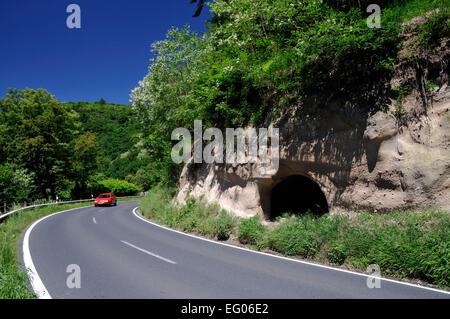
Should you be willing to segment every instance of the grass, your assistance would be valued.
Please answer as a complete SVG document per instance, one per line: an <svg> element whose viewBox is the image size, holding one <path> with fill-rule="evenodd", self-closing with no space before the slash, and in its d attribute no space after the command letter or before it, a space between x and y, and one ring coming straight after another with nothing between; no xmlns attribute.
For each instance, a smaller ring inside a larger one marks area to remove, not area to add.
<svg viewBox="0 0 450 319"><path fill-rule="evenodd" d="M278 218L274 224L269 227L262 224L259 216L245 219L234 217L214 205L208 205L201 200L189 199L184 207L175 207L172 203L174 191L161 188L152 189L141 202L141 211L144 216L173 228L196 233L221 240L227 239L233 234L238 238L239 242L251 248L270 250L288 256L297 256L321 262L331 263L351 269L365 271L370 264L378 264L384 275L400 278L418 279L437 286L450 288L450 212L431 209L421 212L406 211L383 214L360 212L354 217L324 215L319 217L311 214L299 215L284 215Z"/></svg>
<svg viewBox="0 0 450 319"><path fill-rule="evenodd" d="M266 227L262 224L258 215L256 215L248 219L242 219L238 227L238 237L240 242L244 244L255 245L257 249L261 249L265 245L264 241L265 239L265 235L267 231Z"/></svg>
<svg viewBox="0 0 450 319"><path fill-rule="evenodd" d="M450 287L450 213L436 210L430 210L421 213L407 212L394 212L384 215L360 212L355 220L340 216L330 218L326 215L319 218L312 215L296 216L285 216L276 228L268 234L267 247L287 255L297 255L302 257L324 259L332 263L341 264L346 264L352 268L364 270L371 264L378 264L385 275L389 275L402 278L416 278L439 286Z"/></svg>
<svg viewBox="0 0 450 319"><path fill-rule="evenodd" d="M55 205L22 211L9 217L6 221L0 224L0 299L25 299L36 298L34 294L29 290L27 273L18 262L18 242L23 231L33 222L44 216L57 212L70 209L88 206L92 205L91 201L86 203L82 203ZM133 200L133 198L129 199L123 199L119 201Z"/></svg>
<svg viewBox="0 0 450 319"><path fill-rule="evenodd" d="M437 40L449 34L450 30L450 21L449 23L450 15L450 11L447 6L447 8L442 9L438 12L434 12L429 19L424 25L420 27L419 37L420 39L420 43L424 46L428 46L432 44L437 42Z"/></svg>
<svg viewBox="0 0 450 319"><path fill-rule="evenodd" d="M438 8L448 8L450 5L450 0L414 0L404 3L404 1L398 0L393 2L386 8L385 13L386 16L383 18L399 23L407 21L418 16L423 16L428 13Z"/></svg>
<svg viewBox="0 0 450 319"><path fill-rule="evenodd" d="M209 205L200 200L200 201L193 198L189 198L183 207L177 207L171 204L175 190L157 187L151 190L141 201L141 212L146 217L173 228L196 233L212 238L217 238L223 240L228 239L237 224L237 219L225 211L220 209L217 205Z"/></svg>

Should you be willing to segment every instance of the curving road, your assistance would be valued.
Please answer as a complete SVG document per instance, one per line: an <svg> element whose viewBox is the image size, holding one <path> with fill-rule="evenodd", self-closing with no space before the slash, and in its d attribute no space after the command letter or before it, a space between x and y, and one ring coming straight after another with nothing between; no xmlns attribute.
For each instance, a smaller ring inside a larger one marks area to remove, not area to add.
<svg viewBox="0 0 450 319"><path fill-rule="evenodd" d="M38 221L29 227L24 237L22 262L32 270L31 279L33 287L40 297L65 298L270 298L450 298L449 293L383 279L380 288L367 288L367 275L359 274L249 251L201 239L163 228L148 222L133 213L133 209L139 205L137 201L119 202L117 207L94 208L88 207L55 214ZM80 267L80 288L68 288L67 278L75 273L67 273L67 267L74 264Z"/></svg>

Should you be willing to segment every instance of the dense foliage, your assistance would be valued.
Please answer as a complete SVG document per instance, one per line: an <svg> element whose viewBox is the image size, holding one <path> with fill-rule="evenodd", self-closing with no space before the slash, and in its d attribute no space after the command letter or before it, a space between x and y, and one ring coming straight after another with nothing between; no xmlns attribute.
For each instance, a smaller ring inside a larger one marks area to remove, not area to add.
<svg viewBox="0 0 450 319"><path fill-rule="evenodd" d="M5 99L0 100L0 143L1 163L11 163L33 174L36 191L35 195L45 198L49 196L54 198L58 191L66 187L66 182L71 170L69 159L73 153L71 143L76 132L76 114L65 105L57 102L55 98L44 90L40 89L36 91L29 89L22 91L10 90Z"/></svg>
<svg viewBox="0 0 450 319"><path fill-rule="evenodd" d="M0 201L1 205L5 204L9 204L12 202L23 202L27 200L34 191L35 187L32 176L26 169L20 168L15 168L12 164L8 164L0 165Z"/></svg>
<svg viewBox="0 0 450 319"><path fill-rule="evenodd" d="M441 9L441 17L426 24L423 29L424 39L437 40L448 20L449 0L402 0L393 1L385 0L377 2L382 7L380 28L369 28L366 21L370 14L366 10L371 1L354 0L305 0L300 2L287 0L215 0L196 2L200 11L204 4L209 5L212 17L208 24L208 31L201 35L190 31L189 27L169 30L166 39L153 44L152 48L155 58L151 61L148 74L131 94L133 106L141 122L144 141L149 153L152 170L152 183L173 184L176 180L180 167L172 163L170 156L170 132L177 127L192 128L194 119L201 119L206 127L242 127L278 117L286 108L302 99L327 94L328 99L334 98L349 101L349 104L373 107L385 102L389 81L401 42L401 22L437 8Z"/></svg>
<svg viewBox="0 0 450 319"><path fill-rule="evenodd" d="M0 204L10 204L41 199L56 198L65 199L86 198L100 191L111 191L107 179L129 179L129 182L121 181L123 188L119 188L119 194L131 195L149 187L149 178L146 173L146 152L139 143L137 121L133 119L131 107L123 105L107 104L104 100L94 103L81 102L77 103L65 103L57 101L55 97L43 89L35 90L30 89L20 90L10 89L6 97L0 100ZM134 182L138 185L129 184Z"/></svg>
<svg viewBox="0 0 450 319"><path fill-rule="evenodd" d="M110 179L92 183L90 188L93 193L97 194L107 192L113 193L117 196L131 196L136 194L142 191L141 188L133 184L123 180L111 179Z"/></svg>
<svg viewBox="0 0 450 319"><path fill-rule="evenodd" d="M130 107L125 105L109 104L101 100L96 103L80 102L67 104L79 115L79 122L81 123L80 132L85 133L96 133L96 139L95 140L98 144L98 167L97 172L112 178L124 179L129 175L135 175L137 171L148 163L145 151L139 141L139 124L134 115Z"/></svg>

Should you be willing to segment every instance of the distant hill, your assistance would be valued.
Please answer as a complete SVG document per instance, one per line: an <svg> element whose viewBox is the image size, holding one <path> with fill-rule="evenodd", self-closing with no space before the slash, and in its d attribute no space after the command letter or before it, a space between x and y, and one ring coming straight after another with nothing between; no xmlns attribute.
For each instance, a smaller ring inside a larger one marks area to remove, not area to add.
<svg viewBox="0 0 450 319"><path fill-rule="evenodd" d="M143 148L143 144L140 140L139 135L139 124L137 120L134 116L130 106L117 104L109 104L100 100L100 102L91 103L87 102L72 102L66 103L79 115L80 129L80 133L90 132L98 134L96 139L99 144L99 164L98 173L110 178L124 179L128 176L134 176L140 168L145 167L148 163L148 158L147 153Z"/></svg>

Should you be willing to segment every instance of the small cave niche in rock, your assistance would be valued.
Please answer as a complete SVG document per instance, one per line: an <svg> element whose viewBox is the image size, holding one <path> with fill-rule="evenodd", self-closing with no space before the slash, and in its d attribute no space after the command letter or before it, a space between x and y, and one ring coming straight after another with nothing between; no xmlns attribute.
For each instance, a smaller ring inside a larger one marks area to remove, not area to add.
<svg viewBox="0 0 450 319"><path fill-rule="evenodd" d="M274 219L279 216L285 213L294 214L302 214L310 212L316 215L321 215L329 211L328 205L325 196L317 183L304 176L298 175L293 175L288 177L273 188L271 198L271 204L270 219Z"/></svg>

